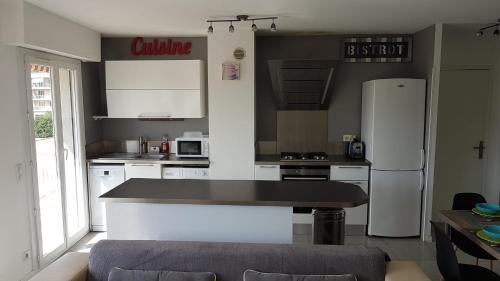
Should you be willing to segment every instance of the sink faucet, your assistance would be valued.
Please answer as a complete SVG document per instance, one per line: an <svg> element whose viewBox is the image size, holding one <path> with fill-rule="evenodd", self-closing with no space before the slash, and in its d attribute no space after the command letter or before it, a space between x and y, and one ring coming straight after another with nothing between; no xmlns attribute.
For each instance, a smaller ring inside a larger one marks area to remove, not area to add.
<svg viewBox="0 0 500 281"><path fill-rule="evenodd" d="M145 153L146 153L146 141L145 137L141 136L139 138L139 154L141 155Z"/></svg>

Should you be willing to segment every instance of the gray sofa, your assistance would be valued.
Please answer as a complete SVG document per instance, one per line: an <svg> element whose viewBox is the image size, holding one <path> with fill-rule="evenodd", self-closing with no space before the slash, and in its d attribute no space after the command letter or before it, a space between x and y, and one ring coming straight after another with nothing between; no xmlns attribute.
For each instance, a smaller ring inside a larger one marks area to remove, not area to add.
<svg viewBox="0 0 500 281"><path fill-rule="evenodd" d="M190 271L208 271L216 273L218 281L235 281L242 280L243 272L247 269L252 269L264 272L275 272L297 274L342 274L351 273L356 274L359 281L418 281L425 281L429 280L421 270L412 262L386 262L386 254L377 248L369 248L361 246L294 245L260 244L196 242L152 241L125 241L103 240L96 244L92 249L88 258L81 253L72 253L68 254L45 269L30 280L35 281L107 281L108 274L113 267L119 267L127 269Z"/></svg>

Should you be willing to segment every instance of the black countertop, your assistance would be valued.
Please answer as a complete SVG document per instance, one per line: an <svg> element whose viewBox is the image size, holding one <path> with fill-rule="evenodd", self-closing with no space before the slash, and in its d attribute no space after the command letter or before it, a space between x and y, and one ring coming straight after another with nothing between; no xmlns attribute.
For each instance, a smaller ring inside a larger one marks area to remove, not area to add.
<svg viewBox="0 0 500 281"><path fill-rule="evenodd" d="M260 165L290 165L294 166L307 165L313 166L322 165L362 165L369 166L370 162L364 159L352 159L347 157L343 155L328 155L328 159L324 161L286 161L280 160L280 155L256 155L255 160L255 164Z"/></svg>
<svg viewBox="0 0 500 281"><path fill-rule="evenodd" d="M335 181L319 182L297 181L263 181L241 180L198 180L144 179L132 178L99 197L106 202L131 203L191 204L206 205L234 205L267 206L312 207L341 208L355 207L368 202L368 196L359 186Z"/></svg>

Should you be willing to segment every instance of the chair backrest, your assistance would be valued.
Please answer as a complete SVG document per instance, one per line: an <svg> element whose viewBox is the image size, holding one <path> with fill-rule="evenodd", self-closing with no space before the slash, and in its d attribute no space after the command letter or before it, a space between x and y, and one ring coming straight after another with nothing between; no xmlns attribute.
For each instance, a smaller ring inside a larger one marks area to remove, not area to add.
<svg viewBox="0 0 500 281"><path fill-rule="evenodd" d="M486 201L484 197L480 194L476 193L458 193L454 195L452 210L470 210L475 207L475 204L480 203L486 203Z"/></svg>
<svg viewBox="0 0 500 281"><path fill-rule="evenodd" d="M432 227L436 241L436 259L439 270L441 274L446 281L462 281L461 277L457 258L452 244L450 240L444 231L438 226L433 222L431 222Z"/></svg>

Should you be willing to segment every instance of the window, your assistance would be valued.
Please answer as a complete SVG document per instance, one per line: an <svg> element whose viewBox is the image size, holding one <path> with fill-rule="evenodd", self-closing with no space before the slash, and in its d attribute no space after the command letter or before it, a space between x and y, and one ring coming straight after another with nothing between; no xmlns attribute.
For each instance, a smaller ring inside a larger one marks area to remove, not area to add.
<svg viewBox="0 0 500 281"><path fill-rule="evenodd" d="M32 81L27 85L32 87L27 93L31 103L33 114L30 119L33 167L35 190L35 207L37 211L37 237L39 260L41 266L48 264L64 252L88 232L88 221L85 184L83 140L80 131L82 127L82 107L78 98L81 73L78 65L56 61L44 61L27 56L27 62L31 67L27 68L27 75Z"/></svg>

